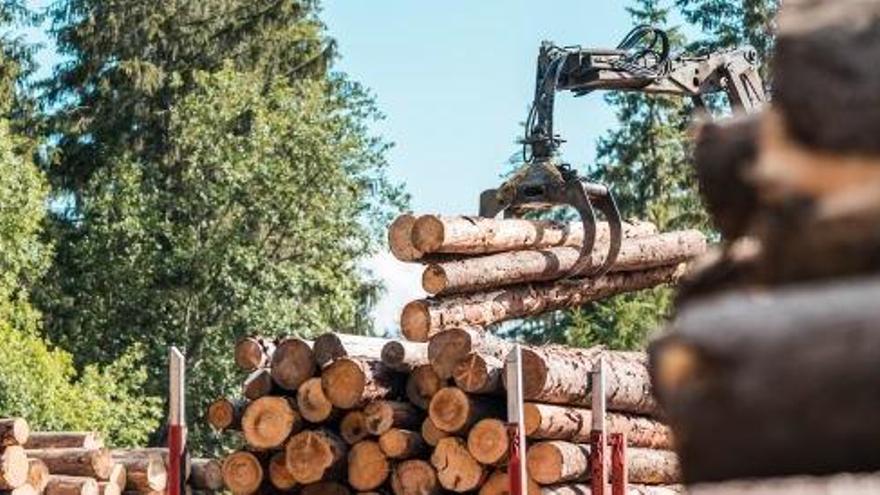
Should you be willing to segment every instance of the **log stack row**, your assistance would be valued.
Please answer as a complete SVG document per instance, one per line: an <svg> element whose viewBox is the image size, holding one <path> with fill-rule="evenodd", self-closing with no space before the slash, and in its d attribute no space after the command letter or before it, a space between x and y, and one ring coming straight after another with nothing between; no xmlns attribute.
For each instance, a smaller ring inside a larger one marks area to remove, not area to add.
<svg viewBox="0 0 880 495"><path fill-rule="evenodd" d="M0 491L18 495L119 495L123 493L156 495L164 493L167 487L167 449L106 449L100 435L94 432L31 432L27 422L20 418L0 419ZM219 462L203 459L187 459L188 489L201 492L212 492L223 488Z"/></svg>

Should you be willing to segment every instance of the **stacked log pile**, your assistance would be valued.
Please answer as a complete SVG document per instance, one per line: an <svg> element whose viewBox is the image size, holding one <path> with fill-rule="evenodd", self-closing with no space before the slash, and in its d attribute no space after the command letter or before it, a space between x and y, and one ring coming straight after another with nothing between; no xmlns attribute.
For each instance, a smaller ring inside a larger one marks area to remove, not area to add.
<svg viewBox="0 0 880 495"><path fill-rule="evenodd" d="M20 418L0 418L0 491L17 495L119 495L123 493L157 495L165 492L167 485L167 449L150 448L109 450L105 447L100 435L93 432L31 432L27 422ZM223 489L219 462L203 459L188 459L188 488L200 492L211 492Z"/></svg>

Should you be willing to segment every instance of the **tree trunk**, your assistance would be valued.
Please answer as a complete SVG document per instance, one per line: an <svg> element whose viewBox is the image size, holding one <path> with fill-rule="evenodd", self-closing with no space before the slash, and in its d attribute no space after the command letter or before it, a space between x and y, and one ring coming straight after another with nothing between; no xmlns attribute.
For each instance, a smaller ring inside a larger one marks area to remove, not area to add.
<svg viewBox="0 0 880 495"><path fill-rule="evenodd" d="M307 380L300 386L297 392L297 401L298 409L303 418L312 423L323 423L329 421L338 414L338 410L334 409L333 404L329 401L322 388L322 381L320 377L315 377Z"/></svg>
<svg viewBox="0 0 880 495"><path fill-rule="evenodd" d="M30 430L27 421L21 418L2 418L0 421L0 446L25 445L29 438Z"/></svg>
<svg viewBox="0 0 880 495"><path fill-rule="evenodd" d="M303 428L303 420L299 413L295 410L292 399L284 397L267 396L250 403L247 407L242 417L242 431L245 442L254 450L267 450L279 448L292 433L296 433Z"/></svg>
<svg viewBox="0 0 880 495"><path fill-rule="evenodd" d="M480 488L478 495L510 495L510 482L507 471L501 470L496 470L490 475L486 481ZM541 495L541 487L530 478L526 480L527 487L526 491L527 495ZM583 493L580 495L588 495L589 491Z"/></svg>
<svg viewBox="0 0 880 495"><path fill-rule="evenodd" d="M362 492L373 490L381 486L389 477L391 467L385 455L377 442L365 440L353 445L348 456L348 482L354 489Z"/></svg>
<svg viewBox="0 0 880 495"><path fill-rule="evenodd" d="M247 401L222 398L211 403L208 407L206 417L207 422L215 429L219 431L232 430L236 431L240 430L242 416L247 405Z"/></svg>
<svg viewBox="0 0 880 495"><path fill-rule="evenodd" d="M29 466L27 457L23 448L19 446L6 446L0 450L0 490L12 490L21 486L27 482L29 470Z"/></svg>
<svg viewBox="0 0 880 495"><path fill-rule="evenodd" d="M98 484L95 479L87 477L81 477L62 475L51 475L44 494L49 495L98 495L99 491Z"/></svg>
<svg viewBox="0 0 880 495"><path fill-rule="evenodd" d="M880 469L880 454L873 439L880 438L880 423L875 419L880 406L880 376L876 373L880 355L880 333L875 331L880 315L880 278L874 277L819 285L795 286L763 293L758 297L746 291L687 305L670 326L673 333L653 344L650 350L654 386L676 438L687 482L717 481L740 478L785 476L790 474L821 475L842 472L875 471ZM730 425L747 426L749 435Z"/></svg>
<svg viewBox="0 0 880 495"><path fill-rule="evenodd" d="M439 332L430 337L428 345L428 353L429 361L440 378L447 379L453 377L456 366L472 352L477 352L494 357L503 361L513 346L512 343L493 335L485 330L478 328L454 328Z"/></svg>
<svg viewBox="0 0 880 495"><path fill-rule="evenodd" d="M99 495L122 495L122 490L117 484L109 482L103 481L97 483Z"/></svg>
<svg viewBox="0 0 880 495"><path fill-rule="evenodd" d="M393 428L383 433L379 438L379 446L388 458L399 460L420 457L429 452L428 446L419 432L397 428Z"/></svg>
<svg viewBox="0 0 880 495"><path fill-rule="evenodd" d="M360 410L354 410L346 413L341 422L339 428L341 436L347 444L352 445L368 437L369 433L366 428L366 421L364 412Z"/></svg>
<svg viewBox="0 0 880 495"><path fill-rule="evenodd" d="M427 444L433 447L436 447L440 440L449 436L451 436L446 432L439 429L433 422L429 415L423 422L420 429L420 433Z"/></svg>
<svg viewBox="0 0 880 495"><path fill-rule="evenodd" d="M140 448L118 449L110 452L115 463L121 458L133 458L141 457L150 458L157 457L167 470L169 466L170 460L169 452L167 447L149 447L145 448ZM187 451L184 460L185 478L188 479L191 473L191 459Z"/></svg>
<svg viewBox="0 0 880 495"><path fill-rule="evenodd" d="M167 485L167 472L165 463L160 455L156 454L147 455L127 456L117 454L113 456L113 461L125 467L126 474L125 479L125 491L147 492L160 491L165 489Z"/></svg>
<svg viewBox="0 0 880 495"><path fill-rule="evenodd" d="M227 489L236 495L248 495L257 492L263 482L264 475L263 468L259 459L252 453L245 451L238 451L227 456L222 465L222 475L224 483Z"/></svg>
<svg viewBox="0 0 880 495"><path fill-rule="evenodd" d="M302 488L301 495L351 495L350 489L345 485L341 483L332 481L325 481L307 485Z"/></svg>
<svg viewBox="0 0 880 495"><path fill-rule="evenodd" d="M556 280L569 276L580 255L579 248L562 247L542 250L512 251L488 256L467 258L461 260L429 265L424 271L422 281L424 290L430 294L445 295L491 290L504 286ZM611 272L638 271L681 263L705 252L707 239L698 231L691 230L656 235L623 241L617 260L611 268ZM592 266L599 266L607 255L608 245L595 246L592 255Z"/></svg>
<svg viewBox="0 0 880 495"><path fill-rule="evenodd" d="M104 443L100 434L96 432L32 432L23 446L27 449L73 448L99 449L104 447Z"/></svg>
<svg viewBox="0 0 880 495"><path fill-rule="evenodd" d="M629 484L627 495L681 495L687 493L694 495L698 495L689 489L686 491L682 485L675 485L657 486L633 484ZM592 487L588 484L562 484L564 485L546 486L541 488L541 495L589 495ZM725 493L722 495L734 495ZM763 495L767 492L759 492Z"/></svg>
<svg viewBox="0 0 880 495"><path fill-rule="evenodd" d="M476 217L424 215L418 218L412 228L411 239L416 250L425 253L481 254L528 249L537 249L560 246L580 247L583 242L583 230L580 223L563 224L545 221L538 221L519 219L505 219L501 220ZM656 233L656 227L648 223L629 224L624 223L624 237L637 237ZM607 243L610 236L607 223L601 222L597 225L596 243Z"/></svg>
<svg viewBox="0 0 880 495"><path fill-rule="evenodd" d="M345 442L334 433L325 429L304 431L293 436L288 442L285 449L288 470L298 483L305 484L334 479L344 473L347 448Z"/></svg>
<svg viewBox="0 0 880 495"><path fill-rule="evenodd" d="M255 400L268 395L281 395L282 391L275 384L272 378L269 368L262 368L252 372L245 380L242 387L244 397L250 400Z"/></svg>
<svg viewBox="0 0 880 495"><path fill-rule="evenodd" d="M38 459L28 459L28 465L27 484L34 488L35 491L42 494L48 483L50 475L49 469L45 463Z"/></svg>
<svg viewBox="0 0 880 495"><path fill-rule="evenodd" d="M504 422L496 418L485 418L476 423L469 431L467 437L467 446L468 450L475 459L482 464L487 465L499 465L507 462L509 443L507 427Z"/></svg>
<svg viewBox="0 0 880 495"><path fill-rule="evenodd" d="M637 272L612 273L600 277L530 284L487 292L412 301L404 307L401 317L401 330L408 340L425 342L436 333L453 328L483 326L557 310L579 307L587 303L616 295L676 282L684 274L685 265L675 265Z"/></svg>
<svg viewBox="0 0 880 495"><path fill-rule="evenodd" d="M525 432L528 438L543 440L563 440L575 443L586 443L590 441L592 420L592 412L588 409L537 403L524 403ZM628 446L658 449L672 449L673 445L671 432L667 426L655 420L643 417L611 413L606 413L606 423L609 433L626 433Z"/></svg>
<svg viewBox="0 0 880 495"><path fill-rule="evenodd" d="M191 460L192 469L192 473L188 480L188 484L197 490L218 491L223 489L222 468L220 462L213 459L195 458Z"/></svg>
<svg viewBox="0 0 880 495"><path fill-rule="evenodd" d="M322 368L336 359L344 357L356 357L374 360L380 360L383 346L387 343L388 339L377 337L328 332L317 337L314 342L314 354L317 365Z"/></svg>
<svg viewBox="0 0 880 495"><path fill-rule="evenodd" d="M274 454L270 459L268 467L269 476L269 480L272 486L277 489L283 491L293 490L298 484L287 468L285 453L282 451Z"/></svg>
<svg viewBox="0 0 880 495"><path fill-rule="evenodd" d="M439 495L441 489L438 482L436 472L431 464L423 460L407 460L398 464L393 471L390 484L394 495Z"/></svg>
<svg viewBox="0 0 880 495"><path fill-rule="evenodd" d="M111 474L113 463L109 450L104 449L61 448L63 449L35 449L26 451L27 457L43 460L53 475L58 475L91 477L100 480L107 480Z"/></svg>
<svg viewBox="0 0 880 495"><path fill-rule="evenodd" d="M486 474L483 467L471 456L462 440L455 437L447 437L439 441L431 457L431 462L437 472L437 477L441 486L447 490L460 493L476 490L484 480Z"/></svg>
<svg viewBox="0 0 880 495"><path fill-rule="evenodd" d="M446 381L439 378L431 364L417 366L407 377L406 388L406 396L409 401L417 407L424 410L428 408L431 399L436 392L446 385Z"/></svg>
<svg viewBox="0 0 880 495"><path fill-rule="evenodd" d="M261 368L265 368L270 365L273 353L275 349L275 344L271 339L259 337L245 337L237 342L234 349L234 357L236 365L241 369L248 372L252 372Z"/></svg>
<svg viewBox="0 0 880 495"><path fill-rule="evenodd" d="M587 444L578 444L561 441L543 441L528 447L527 460L528 472L540 485L549 485L579 481L588 481L590 477L589 456L591 447ZM649 484L668 484L679 483L681 479L677 457L670 451L634 448L628 448L627 453L627 467L630 481L634 483Z"/></svg>
<svg viewBox="0 0 880 495"><path fill-rule="evenodd" d="M314 353L309 343L297 337L287 337L279 341L272 356L271 369L271 374L276 384L287 391L295 392L304 381L314 376L317 369Z"/></svg>
<svg viewBox="0 0 880 495"><path fill-rule="evenodd" d="M587 407L591 406L591 386L589 375L600 358L604 359L606 373L607 405L608 410L648 415L657 413L658 408L654 399L645 357L641 352L607 351L597 347L586 349L571 348L559 346L522 348L523 392L525 400Z"/></svg>
<svg viewBox="0 0 880 495"><path fill-rule="evenodd" d="M366 429L370 434L378 436L393 428L414 429L420 426L425 416L424 412L407 402L389 401L378 401L368 404L363 410L365 417L365 425Z"/></svg>
<svg viewBox="0 0 880 495"><path fill-rule="evenodd" d="M371 401L391 398L399 395L403 388L403 376L386 367L379 361L345 357L336 359L332 364L325 368L322 374L322 387L327 397L333 405L341 409L350 409L360 407Z"/></svg>
<svg viewBox="0 0 880 495"><path fill-rule="evenodd" d="M403 372L408 372L420 365L428 363L427 345L422 343L411 342L399 340L393 340L387 342L382 349L381 354L381 361L388 367L396 371Z"/></svg>
<svg viewBox="0 0 880 495"><path fill-rule="evenodd" d="M454 368L453 377L456 385L465 392L473 394L497 394L503 392L502 373L504 364L502 360L476 352L472 352Z"/></svg>
<svg viewBox="0 0 880 495"><path fill-rule="evenodd" d="M468 429L481 419L488 417L497 417L502 413L503 405L498 401L476 396L471 396L454 387L446 387L438 392L432 399L429 409L429 415L434 425L439 429L448 433L458 435L466 433Z"/></svg>

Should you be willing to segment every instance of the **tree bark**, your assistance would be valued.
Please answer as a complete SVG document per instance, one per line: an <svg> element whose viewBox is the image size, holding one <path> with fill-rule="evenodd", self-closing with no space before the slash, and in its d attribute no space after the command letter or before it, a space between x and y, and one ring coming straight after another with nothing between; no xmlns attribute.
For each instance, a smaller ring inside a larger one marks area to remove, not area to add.
<svg viewBox="0 0 880 495"><path fill-rule="evenodd" d="M559 346L522 348L523 390L525 400L587 407L591 405L591 386L589 375L600 358L604 359L606 372L607 410L649 415L658 413L658 408L652 393L651 380L643 353L619 351L607 351L597 347L587 349L571 348Z"/></svg>
<svg viewBox="0 0 880 495"><path fill-rule="evenodd" d="M295 410L292 399L284 397L267 396L250 403L247 407L242 417L242 432L246 443L254 450L267 450L280 448L284 442L292 433L296 433L303 428L303 420L299 413Z"/></svg>
<svg viewBox="0 0 880 495"><path fill-rule="evenodd" d="M24 445L25 449L75 448L96 449L104 448L104 443L100 434L96 432L32 432Z"/></svg>
<svg viewBox="0 0 880 495"><path fill-rule="evenodd" d="M333 481L323 481L304 486L301 491L301 495L351 495L351 490L345 485L341 483Z"/></svg>
<svg viewBox="0 0 880 495"><path fill-rule="evenodd" d="M244 397L250 400L255 400L268 395L282 395L283 391L275 385L274 381L268 368L262 368L254 371L244 380L242 388Z"/></svg>
<svg viewBox="0 0 880 495"><path fill-rule="evenodd" d="M500 402L482 397L468 395L456 387L446 387L438 392L432 399L429 408L429 415L434 425L439 429L448 433L458 435L463 434L480 419L498 416L502 413L502 406Z"/></svg>
<svg viewBox="0 0 880 495"><path fill-rule="evenodd" d="M152 492L165 490L167 483L167 472L165 463L163 459L159 454L135 455L126 455L122 452L117 452L113 457L113 461L124 466L126 471L125 490L129 491L144 492Z"/></svg>
<svg viewBox="0 0 880 495"><path fill-rule="evenodd" d="M323 423L329 421L333 418L338 415L338 410L334 409L333 405L329 400L325 394L322 387L322 381L320 377L313 377L301 384L297 392L297 401L298 409L303 418L312 423Z"/></svg>
<svg viewBox="0 0 880 495"><path fill-rule="evenodd" d="M529 446L527 454L528 471L537 483L544 485L550 485L580 481L588 481L590 477L589 456L591 447L587 444L578 444L561 441L543 441ZM627 464L629 479L632 483L649 484L670 484L679 483L681 479L677 457L670 451L634 448L628 448L627 453Z"/></svg>
<svg viewBox="0 0 880 495"><path fill-rule="evenodd" d="M629 478L636 483L652 485L668 485L682 482L681 470L677 456L672 451L635 448L628 448L627 453L627 466Z"/></svg>
<svg viewBox="0 0 880 495"><path fill-rule="evenodd" d="M324 393L333 405L341 409L351 409L363 406L371 401L391 398L399 395L403 388L403 376L386 367L379 361L345 357L337 359L324 370L321 376Z"/></svg>
<svg viewBox="0 0 880 495"><path fill-rule="evenodd" d="M450 436L449 433L439 429L433 422L429 416L422 423L420 430L422 437L428 445L435 447L441 439Z"/></svg>
<svg viewBox="0 0 880 495"><path fill-rule="evenodd" d="M246 401L222 398L211 403L208 407L206 417L207 422L215 429L219 431L232 430L240 430L242 416L247 405Z"/></svg>
<svg viewBox="0 0 880 495"><path fill-rule="evenodd" d="M411 342L399 340L393 340L387 342L382 349L381 354L381 361L388 367L396 371L403 372L408 372L421 365L428 363L427 345L422 343Z"/></svg>
<svg viewBox="0 0 880 495"><path fill-rule="evenodd" d="M235 495L248 495L257 492L263 482L264 476L263 468L259 459L252 453L245 451L238 451L227 456L222 466L222 475L225 486Z"/></svg>
<svg viewBox="0 0 880 495"><path fill-rule="evenodd" d="M504 422L496 418L485 418L476 423L469 431L467 437L467 446L468 450L475 459L482 464L487 465L499 465L505 463L507 459L509 443L507 427Z"/></svg>
<svg viewBox="0 0 880 495"><path fill-rule="evenodd" d="M446 437L439 441L431 457L431 462L437 472L438 481L442 487L453 492L463 493L478 489L486 475L484 468L471 456L462 440L455 437Z"/></svg>
<svg viewBox="0 0 880 495"><path fill-rule="evenodd" d="M452 378L457 365L473 352L477 352L494 357L503 361L513 346L512 343L491 334L483 329L475 328L454 328L441 331L431 336L428 345L428 353L429 361L440 378L445 379Z"/></svg>
<svg viewBox="0 0 880 495"><path fill-rule="evenodd" d="M42 460L47 466L53 475L58 475L90 477L100 480L107 480L111 473L113 462L109 450L103 449L61 448L63 449L35 449L26 451L27 457Z"/></svg>
<svg viewBox="0 0 880 495"><path fill-rule="evenodd" d="M579 307L587 303L619 294L631 292L677 281L684 272L685 265L676 265L635 272L612 273L600 277L521 285L493 291L412 301L404 307L401 318L401 330L408 340L425 342L436 333L453 328L483 326L557 310Z"/></svg>
<svg viewBox="0 0 880 495"><path fill-rule="evenodd" d="M563 440L575 443L586 443L590 441L592 420L592 413L590 409L537 403L524 403L525 432L528 438L543 440ZM672 449L673 445L671 432L667 426L650 418L611 413L606 413L606 424L609 432L626 434L628 446L661 449Z"/></svg>
<svg viewBox="0 0 880 495"><path fill-rule="evenodd" d="M418 408L425 410L428 408L431 399L440 389L446 385L446 380L441 379L436 373L434 367L429 364L417 366L407 377L405 391L407 399Z"/></svg>
<svg viewBox="0 0 880 495"><path fill-rule="evenodd" d="M217 491L222 490L223 486L222 471L222 466L218 460L202 458L195 458L191 460L192 469L192 473L188 480L189 485L198 490Z"/></svg>
<svg viewBox="0 0 880 495"><path fill-rule="evenodd" d="M687 490L681 485L653 486L649 485L629 484L627 495L679 495L687 493L695 495L692 491ZM541 488L541 495L589 495L592 487L588 484L580 484L576 483L551 486L546 486ZM732 495L725 492L724 495Z"/></svg>
<svg viewBox="0 0 880 495"><path fill-rule="evenodd" d="M103 481L97 483L99 495L122 495L122 490L117 484L109 482Z"/></svg>
<svg viewBox="0 0 880 495"><path fill-rule="evenodd" d="M389 477L391 468L390 463L377 442L369 440L364 440L352 446L348 456L348 482L354 489L362 492L373 490L381 486Z"/></svg>
<svg viewBox="0 0 880 495"><path fill-rule="evenodd" d="M361 441L369 436L366 426L366 421L364 412L360 410L354 410L346 413L341 422L339 428L341 436L347 444L352 445Z"/></svg>
<svg viewBox="0 0 880 495"><path fill-rule="evenodd" d="M502 373L504 364L502 360L476 352L472 352L455 367L453 374L455 384L465 392L473 394L497 394L503 392Z"/></svg>
<svg viewBox="0 0 880 495"><path fill-rule="evenodd" d="M261 368L265 368L269 366L275 349L275 345L271 338L253 337L244 337L236 343L234 350L234 357L236 365L241 369L248 372L252 372Z"/></svg>
<svg viewBox="0 0 880 495"><path fill-rule="evenodd" d="M510 482L507 471L501 470L496 470L489 476L484 484L480 488L478 495L509 495L510 491ZM526 490L527 495L541 495L541 487L530 478L525 481L527 485ZM580 495L588 495L589 491L582 494Z"/></svg>
<svg viewBox="0 0 880 495"><path fill-rule="evenodd" d="M369 404L364 408L365 422L366 429L370 434L378 436L393 428L414 429L420 426L425 416L424 412L407 402L391 401L377 401Z"/></svg>
<svg viewBox="0 0 880 495"><path fill-rule="evenodd" d="M12 490L25 484L27 481L29 470L28 460L24 450L21 446L10 445L0 449L0 490Z"/></svg>
<svg viewBox="0 0 880 495"><path fill-rule="evenodd" d="M419 432L397 428L393 428L383 433L379 438L379 446L388 458L399 460L420 457L429 452L428 446Z"/></svg>
<svg viewBox="0 0 880 495"><path fill-rule="evenodd" d="M436 472L431 464L423 460L407 460L398 464L393 470L390 483L392 491L395 495L439 495L441 489L438 482Z"/></svg>
<svg viewBox="0 0 880 495"><path fill-rule="evenodd" d="M880 396L872 392L880 387L876 366L880 359L880 335L874 330L880 318L880 278L874 277L814 285L794 286L756 295L744 291L688 305L670 325L672 333L650 346L653 383L675 435L686 481L690 482L715 481L751 477L770 477L803 474L821 475L842 472L875 471L880 469L880 453L871 439L880 437L880 425L875 418L880 406ZM747 425L749 436L745 434L729 425Z"/></svg>
<svg viewBox="0 0 880 495"><path fill-rule="evenodd" d="M297 486L297 483L287 468L285 453L282 451L274 454L270 459L268 467L269 476L269 480L272 486L279 490L286 491L291 490Z"/></svg>
<svg viewBox="0 0 880 495"><path fill-rule="evenodd" d="M98 484L95 479L87 477L81 477L62 475L51 475L44 494L49 495L99 495Z"/></svg>
<svg viewBox="0 0 880 495"><path fill-rule="evenodd" d="M27 484L34 488L35 491L42 494L48 483L50 475L49 469L45 463L38 459L28 459L28 465Z"/></svg>
<svg viewBox="0 0 880 495"><path fill-rule="evenodd" d="M377 337L328 332L317 337L314 342L314 353L316 362L319 368L323 368L336 359L344 357L356 357L374 360L380 360L383 346L387 343L388 339Z"/></svg>
<svg viewBox="0 0 880 495"><path fill-rule="evenodd" d="M480 257L473 257L455 261L431 264L424 271L422 281L424 291L434 295L446 295L491 290L499 287L534 282L550 281L568 277L580 256L579 248L561 247L542 250L513 251ZM618 257L611 269L612 272L639 271L681 263L706 252L706 237L698 231L690 230L624 240ZM604 244L595 246L592 255L592 267L602 263L607 254L608 246Z"/></svg>
<svg viewBox="0 0 880 495"><path fill-rule="evenodd" d="M329 480L341 475L345 472L345 459L348 448L344 441L334 433L326 429L299 432L288 441L285 450L288 470L298 483L306 484Z"/></svg>
<svg viewBox="0 0 880 495"><path fill-rule="evenodd" d="M553 222L518 219L492 219L477 217L424 215L418 218L412 227L411 238L415 250L426 253L481 254L527 249L537 249L560 246L580 247L583 242L583 230L580 223L561 224ZM636 237L656 233L656 227L648 223L624 223L624 237ZM600 222L597 226L596 243L607 243L609 238L608 223Z"/></svg>
<svg viewBox="0 0 880 495"><path fill-rule="evenodd" d="M27 443L30 433L30 429L27 421L21 418L2 418L0 421L0 446L23 445Z"/></svg>
<svg viewBox="0 0 880 495"><path fill-rule="evenodd" d="M317 369L314 353L309 343L297 337L287 337L279 341L272 356L271 369L271 374L276 384L287 391L295 392L304 381L314 376Z"/></svg>

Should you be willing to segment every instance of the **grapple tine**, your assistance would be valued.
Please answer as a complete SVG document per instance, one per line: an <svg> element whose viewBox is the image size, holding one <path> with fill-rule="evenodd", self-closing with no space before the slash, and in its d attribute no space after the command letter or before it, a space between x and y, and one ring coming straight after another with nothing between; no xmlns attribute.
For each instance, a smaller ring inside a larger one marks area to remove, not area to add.
<svg viewBox="0 0 880 495"><path fill-rule="evenodd" d="M622 222L619 210L613 195L609 190L607 194L598 196L594 198L596 206L604 215L609 226L609 249L603 263L596 273L596 275L601 275L607 273L613 266L619 255L622 243Z"/></svg>
<svg viewBox="0 0 880 495"><path fill-rule="evenodd" d="M567 184L565 190L565 202L576 209L580 216L583 229L583 243L580 250L579 257L574 266L569 273L569 276L591 275L594 270L592 266L592 252L595 244L596 234L596 217L594 209L586 190L580 182L572 181Z"/></svg>

